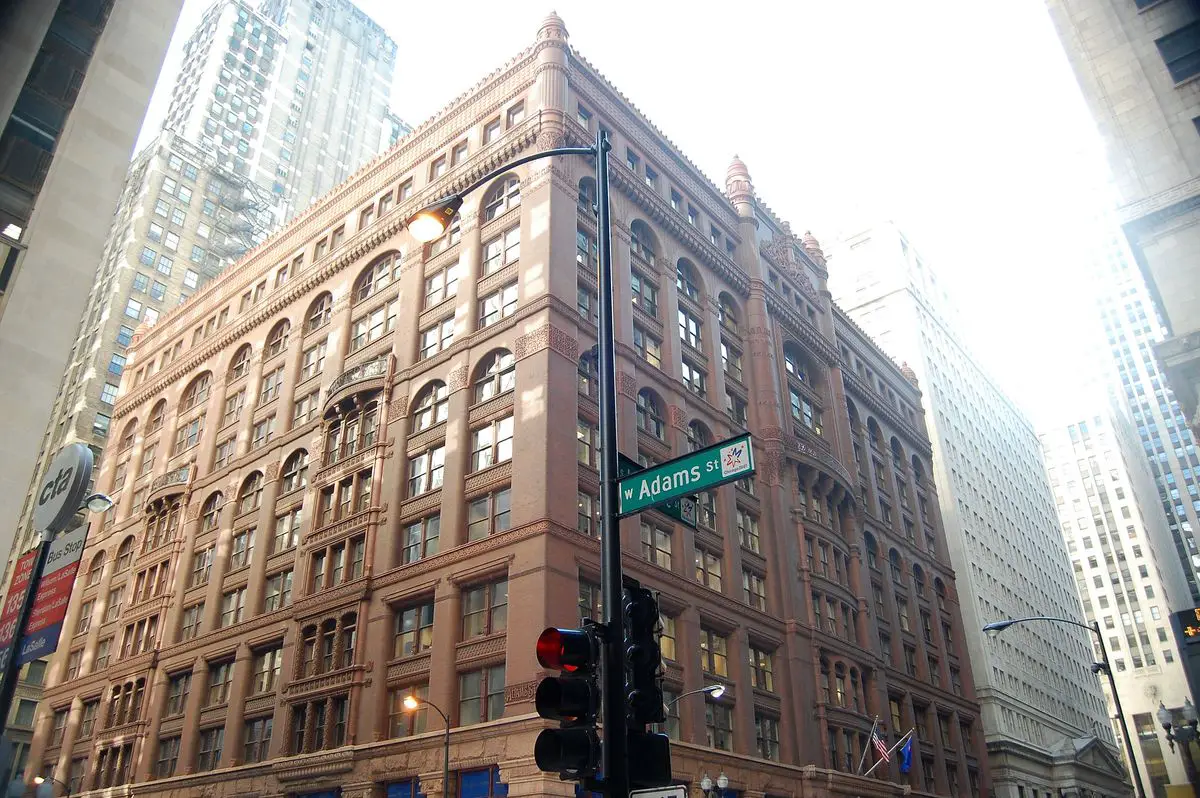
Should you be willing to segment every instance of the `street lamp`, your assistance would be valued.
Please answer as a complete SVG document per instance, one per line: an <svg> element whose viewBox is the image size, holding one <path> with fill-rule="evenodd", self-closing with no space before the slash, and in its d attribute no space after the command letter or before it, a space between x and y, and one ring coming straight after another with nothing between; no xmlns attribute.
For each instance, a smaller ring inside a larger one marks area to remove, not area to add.
<svg viewBox="0 0 1200 798"><path fill-rule="evenodd" d="M450 721L447 714L440 709L436 704L425 699L409 694L402 701L402 705L405 711L414 712L424 705L434 709L443 720L445 729L444 734L443 781L443 795L447 795L449 788L450 727Z"/></svg>
<svg viewBox="0 0 1200 798"><path fill-rule="evenodd" d="M1104 672L1107 676L1117 716L1120 724L1125 746L1128 764L1139 798L1146 798L1146 793L1142 784L1127 723L1121 705L1119 695L1100 627L1097 621L1089 625L1069 619L1043 616L1030 617L993 622L985 625L982 630L991 637L995 638L1006 629L1013 625L1033 621L1042 621L1072 625L1085 629L1096 636L1102 658L1102 662L1094 662L1091 667L1093 673Z"/></svg>
<svg viewBox="0 0 1200 798"><path fill-rule="evenodd" d="M665 708L669 708L682 699L689 696L704 693L708 694L712 699L718 699L725 693L727 688L724 684L716 684L683 693L665 704Z"/></svg>
<svg viewBox="0 0 1200 798"><path fill-rule="evenodd" d="M1182 714L1184 723L1180 725L1173 724L1172 712L1161 702L1156 716L1165 731L1171 751L1174 752L1176 742L1180 743L1180 754L1183 760L1186 776L1196 795L1200 797L1200 783L1190 749L1192 743L1198 740L1198 718L1196 709L1189 699L1185 698Z"/></svg>
<svg viewBox="0 0 1200 798"><path fill-rule="evenodd" d="M79 510L85 509L98 514L107 512L114 505L114 501L108 495L101 493L93 493L86 498Z"/></svg>
<svg viewBox="0 0 1200 798"><path fill-rule="evenodd" d="M718 791L713 791L714 782L706 772L700 781L700 786L702 790L708 798L718 798L718 796L723 794L730 782L722 770L715 782Z"/></svg>
<svg viewBox="0 0 1200 798"><path fill-rule="evenodd" d="M70 796L70 787L65 783L52 777L51 778L47 778L41 775L38 775L33 778L34 787L39 787L46 782L50 782L53 788L53 784L57 784L63 787L64 791L63 796Z"/></svg>
<svg viewBox="0 0 1200 798"><path fill-rule="evenodd" d="M608 157L611 145L606 131L599 127L594 146L554 148L518 158L479 178L463 189L422 209L407 219L409 234L422 243L434 240L444 232L460 209L465 195L517 166L536 160L561 155L578 155L594 157L596 162L596 205L598 236L598 293L599 299L598 354L600 463L599 471L600 487L601 591L603 606L603 626L610 631L603 638L603 663L602 772L605 776L606 794L612 798L626 798L628 791L624 646L621 638L623 582L618 517L618 445L616 421L614 294L611 252L611 225Z"/></svg>

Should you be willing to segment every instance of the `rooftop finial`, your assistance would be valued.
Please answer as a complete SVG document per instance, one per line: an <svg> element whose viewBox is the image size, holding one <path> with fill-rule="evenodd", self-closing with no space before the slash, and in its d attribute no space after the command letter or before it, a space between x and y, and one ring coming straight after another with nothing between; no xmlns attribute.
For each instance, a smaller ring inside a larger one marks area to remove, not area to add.
<svg viewBox="0 0 1200 798"><path fill-rule="evenodd" d="M736 154L726 172L726 193L732 203L751 202L753 198L753 188L748 169L743 161Z"/></svg>
<svg viewBox="0 0 1200 798"><path fill-rule="evenodd" d="M537 40L548 39L560 39L565 41L568 37L568 32L562 19L555 11L551 11L549 15L543 20L539 28Z"/></svg>

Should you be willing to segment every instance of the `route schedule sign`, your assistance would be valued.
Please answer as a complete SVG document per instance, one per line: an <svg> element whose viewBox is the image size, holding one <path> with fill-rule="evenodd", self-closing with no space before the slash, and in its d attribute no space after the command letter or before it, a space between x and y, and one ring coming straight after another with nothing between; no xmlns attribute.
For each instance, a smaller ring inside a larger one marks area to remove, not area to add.
<svg viewBox="0 0 1200 798"><path fill-rule="evenodd" d="M17 626L20 619L22 606L25 599L40 548L34 548L21 556L16 563L9 590L0 613L0 673L6 668L11 657L13 645L17 636Z"/></svg>
<svg viewBox="0 0 1200 798"><path fill-rule="evenodd" d="M618 515L626 516L663 503L747 477L755 472L749 432L644 470L619 481Z"/></svg>
<svg viewBox="0 0 1200 798"><path fill-rule="evenodd" d="M53 652L57 647L76 575L86 541L88 525L82 524L72 531L61 535L51 543L44 571L35 595L28 622L24 631L16 662L17 667Z"/></svg>

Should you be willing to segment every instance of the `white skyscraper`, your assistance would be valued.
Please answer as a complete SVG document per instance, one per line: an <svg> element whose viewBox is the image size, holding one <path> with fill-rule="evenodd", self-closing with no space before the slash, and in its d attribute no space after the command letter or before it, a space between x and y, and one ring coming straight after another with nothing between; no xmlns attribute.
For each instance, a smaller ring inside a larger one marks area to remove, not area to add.
<svg viewBox="0 0 1200 798"><path fill-rule="evenodd" d="M1072 423L1059 425L1041 437L1059 517L1088 624L1099 621L1108 652L1146 793L1157 794L1169 783L1187 783L1180 758L1164 754L1155 726L1155 714L1161 702L1170 708L1181 708L1189 690L1170 627L1170 612L1191 607L1189 590L1158 500L1157 491L1128 414L1118 397L1111 396L1087 403ZM1116 715L1110 695L1110 714Z"/></svg>
<svg viewBox="0 0 1200 798"><path fill-rule="evenodd" d="M989 621L1043 615L1084 622L1034 427L979 366L958 335L951 307L935 275L893 225L884 225L844 240L835 248L830 283L834 299L890 356L906 365L920 385L933 446L935 476L951 559L959 580L960 600L974 677L982 708L995 793L1004 798L1082 788L1110 793L1115 787L1091 782L1099 772L1114 780L1124 777L1102 691L1093 672L1090 634L1074 626L1037 622L1017 625L993 639L979 631Z"/></svg>
<svg viewBox="0 0 1200 798"><path fill-rule="evenodd" d="M384 129L390 127L388 107L397 46L375 22L348 0L220 0L208 11L185 46L184 63L172 94L165 127L214 156L218 165L249 178L276 197L280 221L286 221L340 183L379 151Z"/></svg>

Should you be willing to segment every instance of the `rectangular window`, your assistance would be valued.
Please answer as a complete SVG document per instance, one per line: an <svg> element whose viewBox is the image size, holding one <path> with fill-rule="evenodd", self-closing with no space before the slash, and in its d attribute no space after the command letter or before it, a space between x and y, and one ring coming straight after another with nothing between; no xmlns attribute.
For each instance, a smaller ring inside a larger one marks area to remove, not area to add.
<svg viewBox="0 0 1200 798"><path fill-rule="evenodd" d="M407 658L431 650L433 638L434 605L432 601L399 609L395 612L395 626L393 652L394 658Z"/></svg>
<svg viewBox="0 0 1200 798"><path fill-rule="evenodd" d="M437 553L440 534L440 515L435 515L407 524L402 531L402 542L401 561L403 565L414 562Z"/></svg>
<svg viewBox="0 0 1200 798"><path fill-rule="evenodd" d="M696 580L702 584L719 592L722 588L722 561L718 555L710 551L700 548L695 548L695 572Z"/></svg>
<svg viewBox="0 0 1200 798"><path fill-rule="evenodd" d="M453 343L454 335L454 319L451 317L421 332L421 346L420 359L426 359L449 347Z"/></svg>
<svg viewBox="0 0 1200 798"><path fill-rule="evenodd" d="M722 677L728 677L728 641L726 637L710 629L701 627L700 644L701 662L704 672Z"/></svg>
<svg viewBox="0 0 1200 798"><path fill-rule="evenodd" d="M468 541L480 540L490 535L500 533L510 528L511 490L506 488L484 496L470 500L468 504Z"/></svg>
<svg viewBox="0 0 1200 798"><path fill-rule="evenodd" d="M731 751L733 747L732 742L733 733L732 728L732 708L727 704L721 704L710 701L705 701L705 719L707 743L709 747L724 750Z"/></svg>
<svg viewBox="0 0 1200 798"><path fill-rule="evenodd" d="M670 531L642 521L640 525L641 539L641 552L644 559L661 567L670 570L672 566L672 540Z"/></svg>
<svg viewBox="0 0 1200 798"><path fill-rule="evenodd" d="M657 285L644 277L634 269L631 273L632 304L645 312L652 317L657 318L658 314L659 296Z"/></svg>
<svg viewBox="0 0 1200 798"><path fill-rule="evenodd" d="M273 717L264 717L246 721L244 751L244 761L249 764L266 761L268 755L273 728Z"/></svg>
<svg viewBox="0 0 1200 798"><path fill-rule="evenodd" d="M1192 22L1156 40L1156 45L1173 80L1179 83L1200 73L1200 22Z"/></svg>
<svg viewBox="0 0 1200 798"><path fill-rule="evenodd" d="M502 718L504 709L505 666L503 664L459 674L459 725L464 726Z"/></svg>
<svg viewBox="0 0 1200 798"><path fill-rule="evenodd" d="M389 729L391 738L399 738L424 733L427 729L429 712L426 704L422 700L418 705L418 709L410 711L404 705L405 699L410 696L427 700L429 691L427 682L389 690ZM418 792L410 781L407 789L402 798L417 798Z"/></svg>
<svg viewBox="0 0 1200 798"><path fill-rule="evenodd" d="M223 703L227 700L232 677L233 662L209 663L209 676L207 688L206 702L205 707Z"/></svg>
<svg viewBox="0 0 1200 798"><path fill-rule="evenodd" d="M463 625L462 640L507 631L508 581L504 579L496 582L464 590L462 597Z"/></svg>
<svg viewBox="0 0 1200 798"><path fill-rule="evenodd" d="M254 654L252 665L253 678L252 683L252 694L260 694L273 691L278 683L282 662L282 646L272 648L259 651Z"/></svg>
<svg viewBox="0 0 1200 798"><path fill-rule="evenodd" d="M661 368L662 362L661 342L656 339L634 324L633 332L634 340L634 347L644 361L657 368Z"/></svg>
<svg viewBox="0 0 1200 798"><path fill-rule="evenodd" d="M232 551L230 555L229 566L230 571L247 566L251 561L254 545L255 529L251 528L235 534L233 538Z"/></svg>
<svg viewBox="0 0 1200 798"><path fill-rule="evenodd" d="M504 233L486 242L483 248L483 275L486 276L494 273L505 267L518 262L520 253L520 226L509 229Z"/></svg>
<svg viewBox="0 0 1200 798"><path fill-rule="evenodd" d="M680 309L678 313L678 320L680 337L684 344L697 351L703 351L702 328L702 322L691 312Z"/></svg>
<svg viewBox="0 0 1200 798"><path fill-rule="evenodd" d="M478 324L480 328L486 327L512 315L517 308L518 300L517 283L513 282L478 300L479 311Z"/></svg>
<svg viewBox="0 0 1200 798"><path fill-rule="evenodd" d="M743 569L742 577L743 593L743 601L748 605L754 608L766 612L766 598L765 577L755 572Z"/></svg>
<svg viewBox="0 0 1200 798"><path fill-rule="evenodd" d="M512 455L514 423L514 417L510 415L493 422L489 425L472 431L472 448L471 471L474 472L511 459Z"/></svg>
<svg viewBox="0 0 1200 798"><path fill-rule="evenodd" d="M201 772L213 770L219 766L222 754L225 726L221 726L200 731L197 761L197 771Z"/></svg>
<svg viewBox="0 0 1200 798"><path fill-rule="evenodd" d="M225 592L222 597L222 606L220 624L221 629L243 621L246 595L246 588L242 587L234 590Z"/></svg>
<svg viewBox="0 0 1200 798"><path fill-rule="evenodd" d="M445 446L438 446L414 456L409 459L408 495L410 498L441 487L443 478L445 461Z"/></svg>
<svg viewBox="0 0 1200 798"><path fill-rule="evenodd" d="M425 278L425 292L424 307L428 309L448 299L455 297L457 293L457 288L461 274L461 267L457 260Z"/></svg>
<svg viewBox="0 0 1200 798"><path fill-rule="evenodd" d="M294 574L293 570L289 569L267 577L265 585L264 612L270 612L288 607L291 603Z"/></svg>

